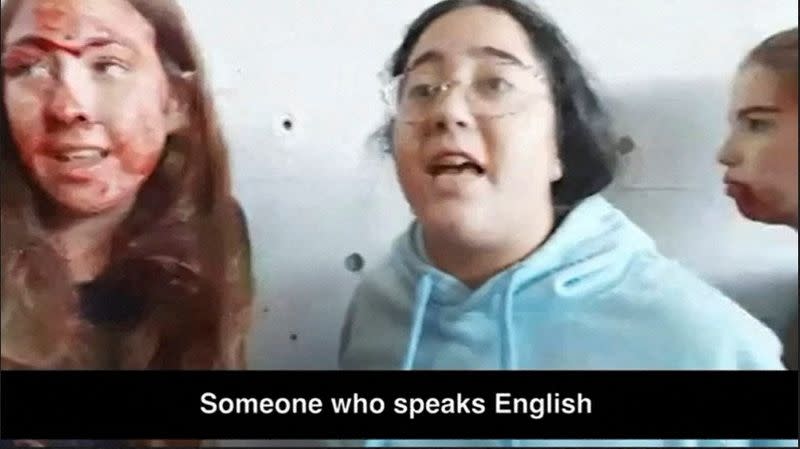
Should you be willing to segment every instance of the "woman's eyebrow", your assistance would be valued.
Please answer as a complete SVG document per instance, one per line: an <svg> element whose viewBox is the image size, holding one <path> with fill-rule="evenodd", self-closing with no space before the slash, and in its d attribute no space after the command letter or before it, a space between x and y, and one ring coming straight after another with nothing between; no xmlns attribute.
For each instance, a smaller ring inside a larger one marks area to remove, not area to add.
<svg viewBox="0 0 800 449"><path fill-rule="evenodd" d="M408 71L412 70L421 65L428 62L441 62L444 58L443 53L439 51L433 50L429 50L414 59L408 66L406 70Z"/></svg>
<svg viewBox="0 0 800 449"><path fill-rule="evenodd" d="M103 37L91 38L79 43L65 42L57 42L50 39L35 35L26 35L4 47L4 52L14 47L30 46L35 47L44 51L51 51L55 49L60 49L75 54L79 54L89 48L101 47L111 45L120 45L131 49L136 48L128 41L118 37Z"/></svg>
<svg viewBox="0 0 800 449"><path fill-rule="evenodd" d="M482 57L489 56L495 58L501 59L507 62L519 65L526 65L521 60L509 52L490 46L483 46L481 47L473 47L467 52L471 55L478 57Z"/></svg>
<svg viewBox="0 0 800 449"><path fill-rule="evenodd" d="M473 57L490 57L500 59L508 63L523 66L527 65L516 56L506 51L490 46L481 46L479 47L472 47L467 50L467 54ZM444 53L439 50L429 50L414 59L408 66L406 71L410 71L425 63L432 62L440 62L444 60Z"/></svg>
<svg viewBox="0 0 800 449"><path fill-rule="evenodd" d="M736 118L740 119L754 113L778 113L782 111L779 107L770 105L771 106L758 105L750 106L740 109L736 113Z"/></svg>

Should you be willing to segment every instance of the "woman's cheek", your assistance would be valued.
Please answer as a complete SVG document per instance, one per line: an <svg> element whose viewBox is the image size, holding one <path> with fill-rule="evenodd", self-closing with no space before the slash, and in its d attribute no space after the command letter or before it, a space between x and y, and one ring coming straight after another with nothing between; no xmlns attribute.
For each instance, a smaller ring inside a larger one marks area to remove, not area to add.
<svg viewBox="0 0 800 449"><path fill-rule="evenodd" d="M124 172L134 175L149 176L155 170L162 152L162 148L160 144L159 146L150 146L137 149L131 148L127 150L121 159L122 165L121 167Z"/></svg>
<svg viewBox="0 0 800 449"><path fill-rule="evenodd" d="M27 164L31 163L36 152L41 148L45 138L45 132L44 115L42 111L42 103L36 94L15 88L7 82L4 101L8 117L11 134L23 161Z"/></svg>
<svg viewBox="0 0 800 449"><path fill-rule="evenodd" d="M123 114L116 121L119 125L114 133L115 147L119 149L120 159L124 171L131 174L148 176L152 173L159 161L166 141L165 117L162 111L157 107L141 105L137 114Z"/></svg>

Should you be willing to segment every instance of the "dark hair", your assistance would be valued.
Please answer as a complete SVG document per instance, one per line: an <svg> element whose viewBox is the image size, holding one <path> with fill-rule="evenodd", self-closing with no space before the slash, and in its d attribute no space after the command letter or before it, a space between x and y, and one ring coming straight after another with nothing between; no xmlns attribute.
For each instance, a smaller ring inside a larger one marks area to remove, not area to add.
<svg viewBox="0 0 800 449"><path fill-rule="evenodd" d="M590 86L584 70L575 57L567 41L558 27L535 6L516 0L444 0L427 9L410 25L401 45L396 51L389 63L388 70L392 76L400 75L405 69L414 47L425 30L437 19L453 11L472 6L484 6L506 12L523 27L536 54L544 63L556 109L558 133L558 151L564 170L563 178L553 184L553 199L556 206L571 207L581 200L602 190L613 181L614 152L608 117L598 97ZM380 132L388 148L392 148L392 120Z"/></svg>

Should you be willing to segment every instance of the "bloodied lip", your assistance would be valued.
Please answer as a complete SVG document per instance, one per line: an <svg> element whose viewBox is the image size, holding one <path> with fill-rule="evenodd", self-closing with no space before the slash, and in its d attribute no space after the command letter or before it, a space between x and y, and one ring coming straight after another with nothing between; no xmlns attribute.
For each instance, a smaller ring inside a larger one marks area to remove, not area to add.
<svg viewBox="0 0 800 449"><path fill-rule="evenodd" d="M88 146L64 146L48 155L54 169L64 178L76 180L85 180L89 174L85 171L104 162L108 157L111 151L103 148Z"/></svg>

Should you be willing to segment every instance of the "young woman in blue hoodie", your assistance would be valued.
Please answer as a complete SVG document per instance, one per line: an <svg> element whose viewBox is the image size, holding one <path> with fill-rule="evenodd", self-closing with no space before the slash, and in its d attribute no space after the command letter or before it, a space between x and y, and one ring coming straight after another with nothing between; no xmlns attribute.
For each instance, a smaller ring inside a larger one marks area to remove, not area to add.
<svg viewBox="0 0 800 449"><path fill-rule="evenodd" d="M612 142L603 108L559 29L536 9L516 0L444 0L425 11L411 26L389 65L393 78L385 92L393 117L385 129L401 187L417 218L395 242L389 259L366 275L354 294L342 331L339 359L342 369L553 369L576 370L613 369L782 369L780 343L771 331L725 296L658 252L652 240L598 193L612 181ZM568 445L563 441L540 444Z"/></svg>

